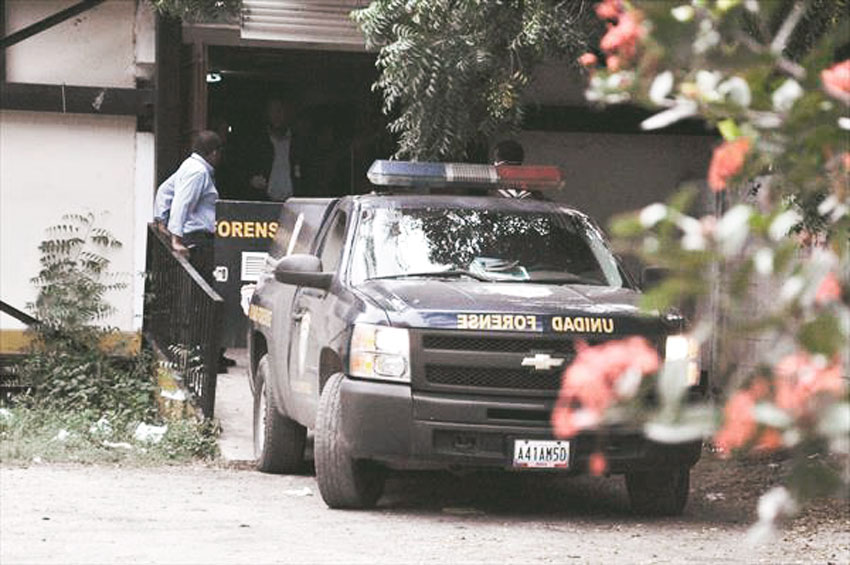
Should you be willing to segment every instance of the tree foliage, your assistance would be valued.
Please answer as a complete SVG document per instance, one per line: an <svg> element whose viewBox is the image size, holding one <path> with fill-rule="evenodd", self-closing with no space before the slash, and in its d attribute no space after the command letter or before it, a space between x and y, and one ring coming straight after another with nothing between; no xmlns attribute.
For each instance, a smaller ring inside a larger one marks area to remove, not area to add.
<svg viewBox="0 0 850 565"><path fill-rule="evenodd" d="M547 57L565 57L571 60L587 46L587 26L594 27L592 12L584 1L516 0L376 0L368 7L353 13L371 48L380 48L377 63L381 73L375 87L384 93L384 112L395 117L389 126L399 139L398 155L419 160L460 159L466 157L470 143L486 140L503 129L519 126L522 116L521 93L528 84L535 66Z"/></svg>
<svg viewBox="0 0 850 565"><path fill-rule="evenodd" d="M775 519L795 507L791 502L846 490L850 466L850 395L847 378L850 361L850 87L850 16L846 2L726 0L694 0L677 4L646 1L605 0L596 6L598 16L610 24L595 53L582 57L591 76L586 96L599 104L632 101L659 110L641 124L645 130L661 129L685 117L698 117L717 127L721 136L708 167L707 184L619 218L613 225L617 246L641 255L646 263L667 267L670 277L645 296L645 307L662 311L682 303L698 304L689 338L715 351L712 380L723 406L716 410L684 403L685 374L666 364L656 378L660 405L638 412L647 436L658 441L674 442L713 436L716 447L727 456L781 451L794 457L788 487L769 492L760 505L774 508L763 515L754 533L770 533ZM692 216L694 191L712 189L717 206L714 214ZM562 409L560 419L570 423L571 413ZM613 399L614 414L623 410Z"/></svg>
<svg viewBox="0 0 850 565"><path fill-rule="evenodd" d="M236 18L240 12L242 4L242 0L149 0L158 12L167 16L181 19L185 21L196 22L225 21Z"/></svg>

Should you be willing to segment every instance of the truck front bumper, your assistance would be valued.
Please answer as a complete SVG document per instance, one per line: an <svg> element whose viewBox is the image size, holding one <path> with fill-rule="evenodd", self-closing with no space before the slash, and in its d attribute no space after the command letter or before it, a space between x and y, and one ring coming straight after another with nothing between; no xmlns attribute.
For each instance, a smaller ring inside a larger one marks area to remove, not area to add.
<svg viewBox="0 0 850 565"><path fill-rule="evenodd" d="M553 400L538 398L510 398L486 395L453 395L416 392L406 385L358 380L346 378L341 389L341 427L346 448L353 457L378 461L392 468L409 469L482 468L511 468L514 440L541 440L554 439L549 421ZM605 429L604 439L600 433L583 433L571 439L570 471L577 473L586 472L589 456L600 448L605 453L611 474L655 468L695 464L701 454L701 442L673 445L651 442L634 430Z"/></svg>

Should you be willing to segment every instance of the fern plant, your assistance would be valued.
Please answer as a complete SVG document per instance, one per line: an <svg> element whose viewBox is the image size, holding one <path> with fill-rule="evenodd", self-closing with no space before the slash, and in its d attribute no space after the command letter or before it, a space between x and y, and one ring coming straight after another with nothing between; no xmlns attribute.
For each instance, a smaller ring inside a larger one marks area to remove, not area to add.
<svg viewBox="0 0 850 565"><path fill-rule="evenodd" d="M32 329L34 336L28 358L22 368L23 375L32 385L31 401L38 405L77 410L93 410L122 418L136 418L151 414L154 407L151 360L145 352L128 357L117 329L103 326L102 321L115 310L107 301L107 293L127 287L124 276L110 272L111 262L108 255L122 247L121 242L109 231L96 225L94 214L66 214L60 223L47 229L48 238L39 245L41 270L32 280L38 292L35 301L27 305L40 323Z"/></svg>
<svg viewBox="0 0 850 565"><path fill-rule="evenodd" d="M126 288L126 282L108 272L110 261L105 253L121 248L122 244L108 231L94 225L94 214L69 214L62 217L62 223L48 228L48 238L39 245L41 270L31 281L39 291L35 302L28 305L35 315L48 329L68 332L78 330L103 319L115 310L104 300L107 292Z"/></svg>

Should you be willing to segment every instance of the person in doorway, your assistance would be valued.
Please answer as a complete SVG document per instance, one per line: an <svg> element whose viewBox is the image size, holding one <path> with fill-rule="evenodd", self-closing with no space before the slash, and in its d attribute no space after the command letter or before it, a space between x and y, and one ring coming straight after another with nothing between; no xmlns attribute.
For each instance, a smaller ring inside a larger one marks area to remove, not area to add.
<svg viewBox="0 0 850 565"><path fill-rule="evenodd" d="M300 163L300 152L297 140L293 132L295 111L292 102L282 97L274 97L269 99L266 105L266 130L250 145L247 159L248 185L269 200L282 201L294 195L301 176Z"/></svg>
<svg viewBox="0 0 850 565"><path fill-rule="evenodd" d="M501 166L515 166L522 165L524 160L524 150L521 144L514 140L503 140L495 146L493 154L493 164L498 167ZM515 189L499 189L499 195L510 198L527 198L532 196L531 192L525 190Z"/></svg>
<svg viewBox="0 0 850 565"><path fill-rule="evenodd" d="M495 145L493 156L493 163L495 166L506 165L522 165L524 160L524 151L521 144L514 140L504 140Z"/></svg>
<svg viewBox="0 0 850 565"><path fill-rule="evenodd" d="M173 195L170 208L167 212L167 228L171 236L171 244L174 252L186 258L209 285L213 285L215 221L218 195L214 180L214 170L221 160L223 148L222 138L214 131L206 130L199 133L193 145L193 152L170 178ZM224 356L224 349L220 349L218 372L226 372L228 366L235 366L235 361Z"/></svg>

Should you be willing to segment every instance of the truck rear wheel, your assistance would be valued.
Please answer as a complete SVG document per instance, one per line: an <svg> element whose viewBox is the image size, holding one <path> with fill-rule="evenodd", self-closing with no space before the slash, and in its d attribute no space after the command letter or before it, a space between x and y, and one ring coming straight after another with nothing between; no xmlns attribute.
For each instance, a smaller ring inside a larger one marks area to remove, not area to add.
<svg viewBox="0 0 850 565"><path fill-rule="evenodd" d="M385 469L376 463L352 458L346 449L342 440L340 390L345 376L339 373L332 376L327 382L322 392L319 404L316 423L314 454L317 481L321 495L327 505L332 508L362 509L374 507L383 491L386 474Z"/></svg>
<svg viewBox="0 0 850 565"><path fill-rule="evenodd" d="M690 466L669 467L645 471L626 473L626 484L632 509L636 514L654 516L676 516L681 515L687 502L689 489L690 475Z"/></svg>
<svg viewBox="0 0 850 565"><path fill-rule="evenodd" d="M302 468L304 461L304 454L306 439L306 428L294 421L282 415L279 411L273 395L269 389L270 374L268 356L264 355L258 363L256 389L254 393L253 424L254 451L257 469L263 472L279 474L297 472Z"/></svg>

